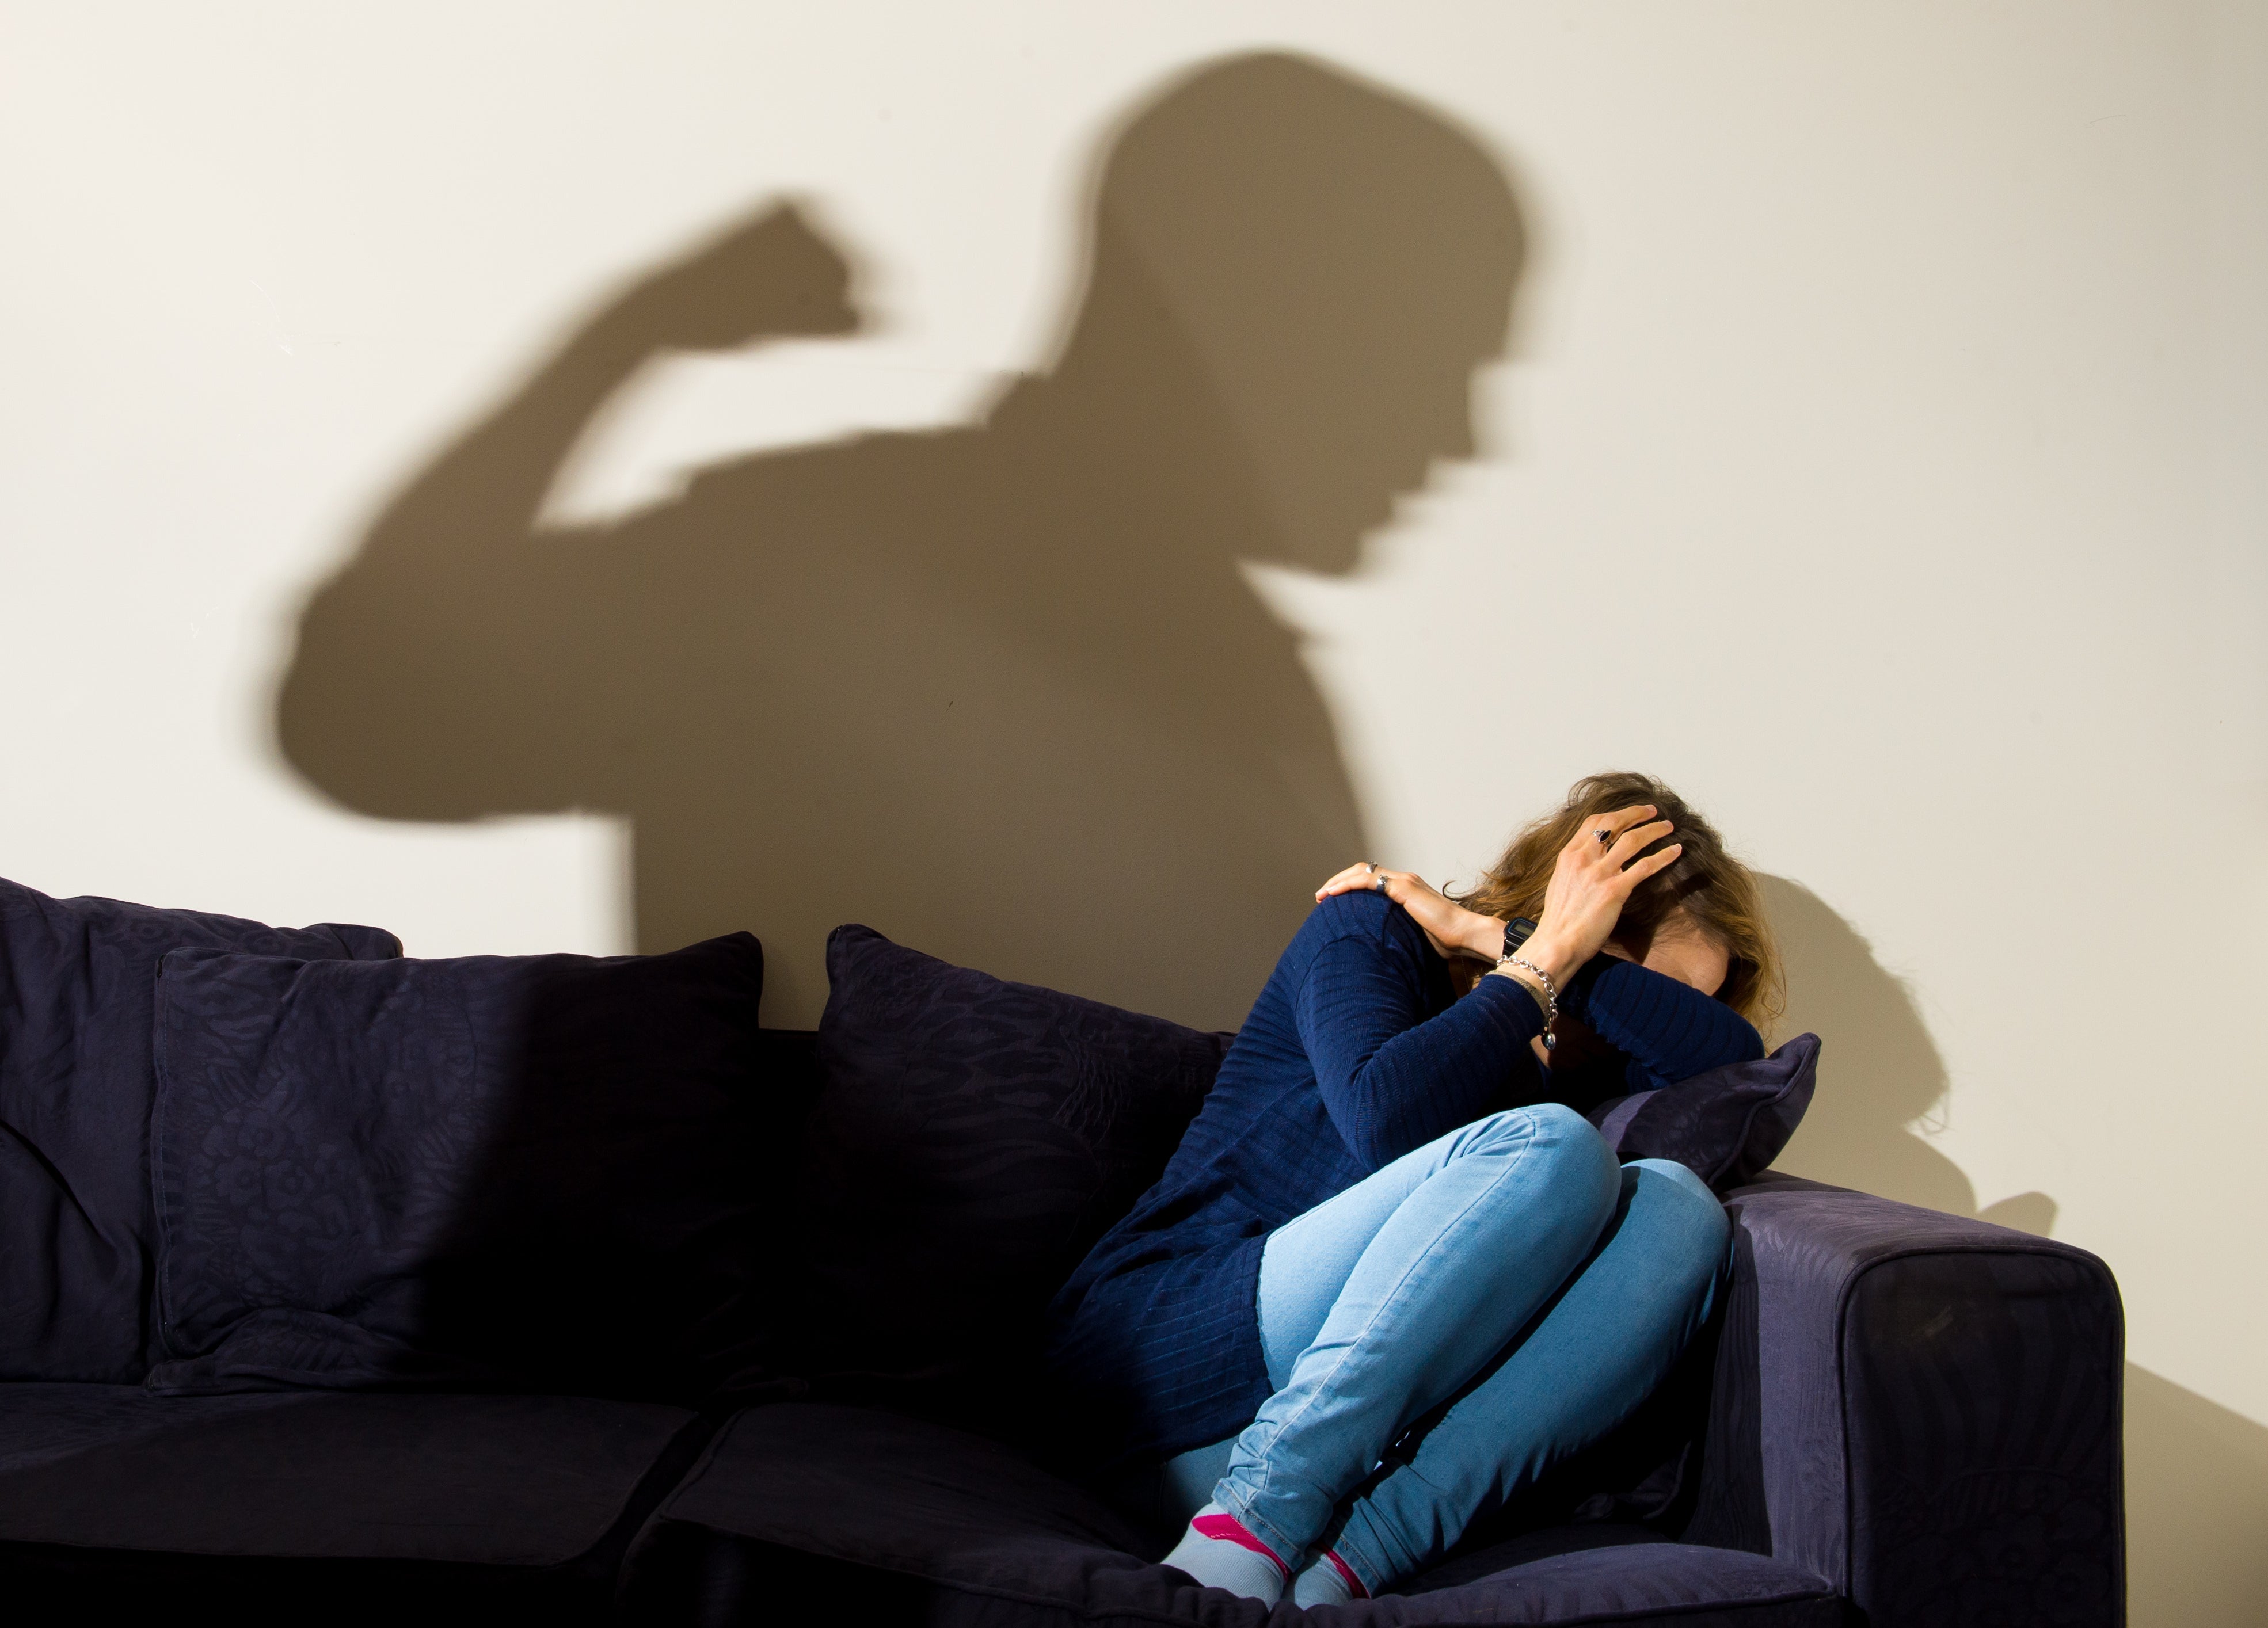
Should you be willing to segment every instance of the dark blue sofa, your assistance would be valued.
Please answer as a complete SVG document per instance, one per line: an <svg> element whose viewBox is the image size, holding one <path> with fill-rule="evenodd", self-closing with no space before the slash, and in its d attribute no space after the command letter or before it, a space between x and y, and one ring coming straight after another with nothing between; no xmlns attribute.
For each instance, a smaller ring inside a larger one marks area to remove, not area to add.
<svg viewBox="0 0 2268 1628"><path fill-rule="evenodd" d="M1062 1264L1161 1162L1210 1074L1049 1097L1034 1030L990 1012L987 1042L1020 1047L1022 1082L988 1099L906 1099L912 1162L887 1169L889 1223L850 1242L814 1221L869 1110L831 1097L828 1057L810 1034L758 1035L770 1152L747 1163L758 1206L735 1219L795 1242L751 1282L838 1337L763 1349L764 1361L683 1394L602 1394L407 1375L399 1384L249 1389L211 1375L156 1394L151 1329L99 1327L104 1305L178 1319L132 1240L148 1226L150 1172L92 1158L148 1118L147 1043L129 1034L96 1094L96 1047L49 1045L27 1059L26 950L0 967L14 1032L0 1031L0 1182L16 1184L0 1249L0 1596L11 1623L115 1621L188 1610L232 1622L1057 1624L1290 1623L1303 1614L1201 1589L1155 1563L1173 1535L1136 1528L1081 1484L1036 1390L1030 1336ZM2108 1270L2083 1250L1977 1222L1770 1174L1729 1195L1736 1226L1735 1274L1719 1320L1644 1416L1393 1595L1310 1616L1338 1624L2020 1624L2123 1622L2119 1300ZM888 1300L930 1324L976 1307L959 1367L929 1375L891 1360L859 1283L902 1274ZM41 1008L147 1023L147 994L123 999L137 950ZM269 956L389 957L396 946L353 937L272 944L250 923L200 931ZM971 1208L943 1189L996 1151L1003 1181ZM143 950L202 940L141 921ZM23 1331L77 1340L78 1372ZM1046 993L999 985L1027 1011L1057 1012ZM1053 1254L1028 1242L1076 1214ZM33 895L16 924L61 919ZM1202 1063L1218 1039L1180 1032Z"/></svg>
<svg viewBox="0 0 2268 1628"><path fill-rule="evenodd" d="M1705 1423L1683 1469L1690 1485L1652 1524L1608 1519L1471 1535L1459 1553L1393 1595L1317 1615L1335 1624L1869 1624L1875 1628L2124 1622L2119 1403L2122 1329L2117 1291L2102 1263L2081 1250L1994 1227L1788 1177L1769 1176L1733 1196L1737 1274L1702 1387ZM797 1402L738 1413L644 1522L626 1558L621 1602L630 1620L652 1623L867 1620L932 1624L1259 1623L1270 1613L1150 1563L1167 1545L1006 1446L968 1432L869 1409Z"/></svg>

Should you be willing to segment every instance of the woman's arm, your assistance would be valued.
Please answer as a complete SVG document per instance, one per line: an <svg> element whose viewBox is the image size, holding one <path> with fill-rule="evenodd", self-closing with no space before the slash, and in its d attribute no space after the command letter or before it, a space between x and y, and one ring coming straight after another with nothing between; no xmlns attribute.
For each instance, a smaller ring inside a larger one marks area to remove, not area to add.
<svg viewBox="0 0 2268 1628"><path fill-rule="evenodd" d="M1762 1058L1765 1052L1759 1032L1727 1005L1680 980L1611 954L1601 954L1581 971L1562 993L1562 1009L1631 1059L1631 1089L1650 1089L1678 1082L1710 1069Z"/></svg>
<svg viewBox="0 0 2268 1628"><path fill-rule="evenodd" d="M1554 1004L1574 979L1607 945L1632 890L1677 860L1683 845L1672 842L1649 854L1646 849L1672 832L1671 822L1653 819L1654 805L1635 805L1588 819L1557 855L1536 927L1515 957L1498 958L1505 924L1458 906L1413 874L1390 871L1367 862L1345 869L1317 891L1319 901L1351 891L1377 891L1404 907L1438 952L1497 962L1481 986L1492 979L1517 981L1532 989L1539 1001Z"/></svg>
<svg viewBox="0 0 2268 1628"><path fill-rule="evenodd" d="M1371 1170L1510 1101L1535 1100L1541 1094L1540 1075L1528 1044L1543 1029L1542 1011L1525 989L1495 978L1429 1019L1425 1015L1423 950L1410 934L1398 938L1391 922L1374 931L1346 934L1322 945L1307 971L1294 1007L1297 1025L1329 1115L1350 1149Z"/></svg>
<svg viewBox="0 0 2268 1628"><path fill-rule="evenodd" d="M1637 805L1587 820L1557 856L1536 928L1522 946L1519 960L1501 960L1467 1000L1516 980L1543 1002L1559 1001L1572 1016L1590 1023L1594 1007L1603 1022L1591 1023L1601 1037L1640 1060L1639 1072L1660 1084L1761 1052L1761 1041L1742 1019L1712 998L1655 973L1631 981L1597 964L1633 888L1675 861L1683 848L1675 842L1646 853L1673 829L1651 805ZM1461 908L1416 876L1366 863L1347 868L1318 890L1319 900L1348 891L1376 890L1403 906L1437 950L1495 959L1504 924ZM1671 985L1691 1000L1683 1001L1656 985ZM1602 979L1608 985L1602 1000L1590 1000Z"/></svg>

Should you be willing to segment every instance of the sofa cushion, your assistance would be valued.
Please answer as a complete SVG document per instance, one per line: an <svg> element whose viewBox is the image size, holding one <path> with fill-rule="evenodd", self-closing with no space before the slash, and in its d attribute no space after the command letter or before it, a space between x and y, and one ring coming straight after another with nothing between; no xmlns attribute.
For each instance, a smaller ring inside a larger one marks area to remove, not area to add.
<svg viewBox="0 0 2268 1628"><path fill-rule="evenodd" d="M394 1558L534 1566L571 1558L596 1544L623 1508L633 1487L693 1414L670 1406L574 1397L501 1395L343 1395L303 1392L161 1398L139 1387L13 1384L0 1388L0 1543L63 1543L87 1548L272 1556Z"/></svg>
<svg viewBox="0 0 2268 1628"><path fill-rule="evenodd" d="M1721 1193L1756 1179L1784 1149L1810 1103L1815 1085L1819 1037L1808 1033L1788 1041L1765 1058L1711 1070L1674 1085L1611 1099L1590 1109L1587 1116L1624 1161L1659 1157L1684 1164Z"/></svg>
<svg viewBox="0 0 2268 1628"><path fill-rule="evenodd" d="M745 933L654 957L556 956L345 963L193 950L166 957L158 1014L159 1089L151 1139L159 1211L158 1295L164 1357L148 1378L152 1389L187 1393L279 1386L497 1386L684 1400L763 1365L777 1315L777 1197L796 1105L771 1093L756 1023L762 952Z"/></svg>
<svg viewBox="0 0 2268 1628"><path fill-rule="evenodd" d="M429 1609L483 1593L481 1573L517 1573L526 1595L563 1606L581 1596L603 1611L619 1551L650 1506L690 1463L706 1430L688 1412L666 1406L556 1397L284 1393L180 1398L153 1397L141 1388L26 1383L0 1386L0 1585L12 1606L51 1597L77 1621L146 1595L174 1615L205 1590L239 1622L247 1597L278 1605L291 1597L326 1622L364 1616L353 1607L424 1596Z"/></svg>
<svg viewBox="0 0 2268 1628"><path fill-rule="evenodd" d="M151 1012L161 957L171 950L190 947L319 958L381 959L400 955L399 941L378 928L328 925L291 930L224 916L92 898L57 899L17 884L0 880L0 1380L138 1381L147 1366L146 1302L154 1234L147 1161L147 1128L152 1097Z"/></svg>
<svg viewBox="0 0 2268 1628"><path fill-rule="evenodd" d="M935 1624L1078 1624L1103 1619L1258 1626L1271 1616L1260 1602L1201 1588L1142 1551L1144 1541L1079 1488L1041 1471L1005 1446L932 1422L821 1404L784 1404L737 1415L639 1535L624 1566L623 1602L632 1621L725 1620L762 1610L784 1620L916 1620ZM1586 1549L1597 1531L1572 1535L1568 1553L1530 1539L1524 1561L1414 1580L1404 1591L1332 1611L1334 1624L1581 1624L1659 1620L1752 1628L1823 1628L1841 1623L1841 1604L1820 1579L1762 1556L1653 1541Z"/></svg>
<svg viewBox="0 0 2268 1628"><path fill-rule="evenodd" d="M856 926L838 928L828 941L830 993L818 1033L824 1087L806 1128L799 1213L813 1299L805 1323L814 1366L843 1390L865 1384L902 1401L968 1415L1027 1413L1038 1319L1055 1289L1110 1223L1156 1178L1211 1084L1230 1038L951 965Z"/></svg>

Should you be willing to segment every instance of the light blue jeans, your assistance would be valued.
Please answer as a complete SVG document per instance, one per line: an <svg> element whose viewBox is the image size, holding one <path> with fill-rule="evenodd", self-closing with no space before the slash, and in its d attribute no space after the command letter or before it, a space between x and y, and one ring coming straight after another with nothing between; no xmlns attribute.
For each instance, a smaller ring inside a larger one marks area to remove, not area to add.
<svg viewBox="0 0 2268 1628"><path fill-rule="evenodd" d="M1336 1550L1373 1595L1440 1558L1472 1522L1629 1416L1660 1382L1708 1315L1728 1250L1729 1222L1716 1199L1684 1166L1650 1159L1619 1167L1599 1133L1572 1110L1548 1104L1490 1115L1416 1149L1270 1235L1263 1258L1257 1311L1271 1395L1241 1435L1182 1454L1162 1467L1159 1496L1184 1521L1209 1499L1222 1505L1294 1568L1325 1547Z"/></svg>

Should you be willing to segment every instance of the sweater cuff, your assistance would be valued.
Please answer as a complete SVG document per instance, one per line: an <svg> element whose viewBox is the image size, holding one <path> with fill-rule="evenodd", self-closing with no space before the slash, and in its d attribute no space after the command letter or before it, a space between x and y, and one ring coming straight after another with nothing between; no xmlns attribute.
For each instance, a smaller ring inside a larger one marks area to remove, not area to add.
<svg viewBox="0 0 2268 1628"><path fill-rule="evenodd" d="M1590 1027L1589 1008L1592 996L1602 976L1624 962L1618 957L1602 953L1595 956L1570 978L1565 987L1559 992L1558 1003L1563 1013Z"/></svg>
<svg viewBox="0 0 2268 1628"><path fill-rule="evenodd" d="M1501 1003L1509 1002L1502 1008L1526 1032L1524 1038L1532 1038L1542 1034L1546 1027L1547 1011L1544 997L1523 980L1508 975L1484 974L1474 994L1478 996L1498 984L1511 986L1491 997ZM1560 1005L1565 1009L1564 996Z"/></svg>

